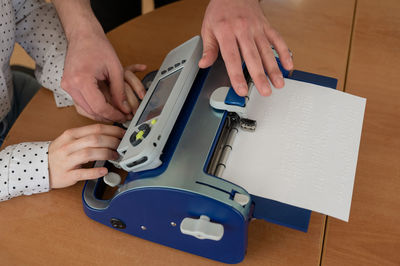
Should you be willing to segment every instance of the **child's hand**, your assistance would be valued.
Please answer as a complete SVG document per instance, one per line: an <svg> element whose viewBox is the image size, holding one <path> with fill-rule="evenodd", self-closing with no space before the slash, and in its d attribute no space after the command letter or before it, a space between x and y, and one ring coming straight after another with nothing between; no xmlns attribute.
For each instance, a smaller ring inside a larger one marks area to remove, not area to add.
<svg viewBox="0 0 400 266"><path fill-rule="evenodd" d="M70 186L81 180L95 179L104 176L109 171L104 167L85 169L80 168L82 165L89 162L99 160L116 160L119 154L115 151L119 144L125 132L125 130L115 126L95 124L91 125L67 130L59 137L50 144L48 157L49 165L50 188L61 188Z"/></svg>
<svg viewBox="0 0 400 266"><path fill-rule="evenodd" d="M142 83L139 79L134 73L136 72L143 71L145 70L147 66L142 64L134 64L125 68L124 75L125 85L125 94L126 92L128 102L132 110L133 115L136 111L140 103L139 99L142 100L146 93L146 91Z"/></svg>

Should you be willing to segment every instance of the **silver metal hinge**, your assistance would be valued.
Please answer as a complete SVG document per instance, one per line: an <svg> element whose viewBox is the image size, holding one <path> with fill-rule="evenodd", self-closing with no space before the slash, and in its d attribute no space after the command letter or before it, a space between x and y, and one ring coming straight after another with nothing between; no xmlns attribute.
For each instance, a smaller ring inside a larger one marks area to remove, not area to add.
<svg viewBox="0 0 400 266"><path fill-rule="evenodd" d="M212 157L210 165L208 169L209 174L219 177L221 177L226 167L226 163L232 150L233 143L240 128L249 131L254 131L256 128L256 121L250 119L240 118L238 114L234 113L228 113L226 119L225 123L221 132L220 137L218 141Z"/></svg>

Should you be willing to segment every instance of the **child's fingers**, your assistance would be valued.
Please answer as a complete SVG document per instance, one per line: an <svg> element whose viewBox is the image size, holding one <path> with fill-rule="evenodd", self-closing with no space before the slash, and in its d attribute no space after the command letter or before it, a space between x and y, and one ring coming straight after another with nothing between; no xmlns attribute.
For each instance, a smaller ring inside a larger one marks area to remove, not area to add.
<svg viewBox="0 0 400 266"><path fill-rule="evenodd" d="M64 132L63 135L65 135L70 138L74 139L78 139L89 135L104 135L113 136L118 138L122 138L124 136L125 130L119 127L115 126L99 124L95 124L91 125L85 126L82 127L69 129Z"/></svg>
<svg viewBox="0 0 400 266"><path fill-rule="evenodd" d="M133 113L135 113L140 103L137 97L133 91L132 90L129 84L125 82L125 89L127 97L128 102L131 107Z"/></svg>
<svg viewBox="0 0 400 266"><path fill-rule="evenodd" d="M126 67L125 66L125 70L128 70L134 72L138 72L146 70L147 66L143 64L133 64L131 65L130 65Z"/></svg>
<svg viewBox="0 0 400 266"><path fill-rule="evenodd" d="M114 150L109 149L105 148L84 148L72 153L68 157L68 162L65 163L67 163L69 168L72 169L76 168L80 166L89 162L100 160L115 160L119 157L118 153Z"/></svg>
<svg viewBox="0 0 400 266"><path fill-rule="evenodd" d="M133 72L129 71L125 71L125 81L129 84L131 88L133 88L136 94L142 100L146 93L146 91L142 83Z"/></svg>
<svg viewBox="0 0 400 266"><path fill-rule="evenodd" d="M108 171L107 168L103 167L97 167L99 168L81 169L76 169L69 172L69 178L70 178L76 181L85 180L96 179L101 177L107 174Z"/></svg>
<svg viewBox="0 0 400 266"><path fill-rule="evenodd" d="M115 150L118 146L120 142L120 139L112 136L102 135L98 135L92 134L94 135L90 135L83 137L71 142L64 147L64 151L68 154L70 154L79 150L86 148L106 148L113 149Z"/></svg>

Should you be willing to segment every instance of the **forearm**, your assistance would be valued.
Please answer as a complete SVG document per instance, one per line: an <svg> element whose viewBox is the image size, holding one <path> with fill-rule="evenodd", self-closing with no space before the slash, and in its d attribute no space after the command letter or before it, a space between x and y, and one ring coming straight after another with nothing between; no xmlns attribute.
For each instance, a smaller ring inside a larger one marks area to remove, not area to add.
<svg viewBox="0 0 400 266"><path fill-rule="evenodd" d="M102 28L92 11L89 0L53 0L64 28L68 42L68 47L63 76L61 84L62 88L69 93L72 97L79 113L90 118L102 121L115 121L124 122L132 118L132 109L130 108L124 88L124 76L123 69L116 53L111 44L106 37ZM106 92L99 89L99 82L107 84L106 88L111 96L111 99L106 99Z"/></svg>
<svg viewBox="0 0 400 266"><path fill-rule="evenodd" d="M15 41L19 43L34 60L36 64L35 71L36 78L41 85L53 91L56 99L57 106L62 107L72 105L73 103L68 94L62 90L60 85L63 72L64 61L67 49L67 43L65 35L54 6L43 1L27 0L20 4L14 4L16 25L15 32ZM43 18L40 21L37 17Z"/></svg>
<svg viewBox="0 0 400 266"><path fill-rule="evenodd" d="M89 0L52 0L52 1L56 8L61 21L64 28L65 33L69 42L75 38L84 37L88 35L96 34L100 35L104 35L104 31L92 11Z"/></svg>
<svg viewBox="0 0 400 266"><path fill-rule="evenodd" d="M9 146L0 151L0 201L8 200L10 198L22 195L29 195L37 193L45 192L49 190L48 152L49 142L33 142L29 143L22 143Z"/></svg>

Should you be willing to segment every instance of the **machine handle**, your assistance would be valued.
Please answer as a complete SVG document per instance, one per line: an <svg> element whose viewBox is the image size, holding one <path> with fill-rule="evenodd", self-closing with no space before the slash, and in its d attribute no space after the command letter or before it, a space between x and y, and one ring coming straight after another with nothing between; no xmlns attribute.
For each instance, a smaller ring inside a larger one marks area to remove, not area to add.
<svg viewBox="0 0 400 266"><path fill-rule="evenodd" d="M199 239L207 239L217 241L221 240L224 233L224 229L222 225L217 223L211 222L209 216L201 215L199 219L195 219L187 217L181 222L180 229L182 233L193 236Z"/></svg>

